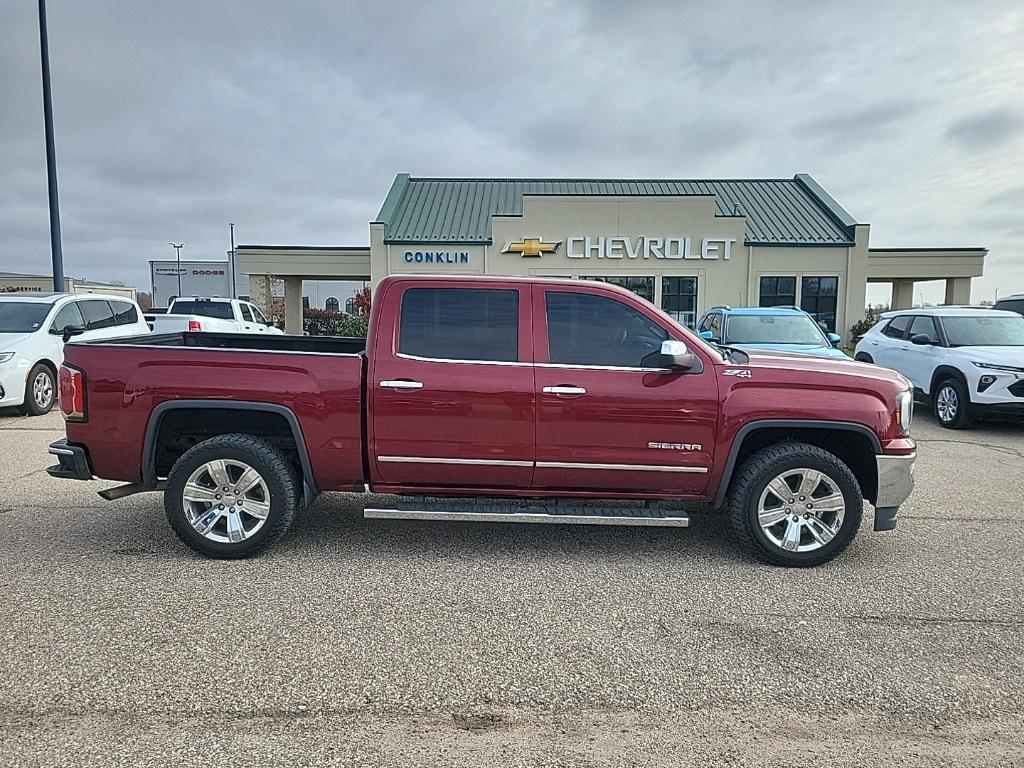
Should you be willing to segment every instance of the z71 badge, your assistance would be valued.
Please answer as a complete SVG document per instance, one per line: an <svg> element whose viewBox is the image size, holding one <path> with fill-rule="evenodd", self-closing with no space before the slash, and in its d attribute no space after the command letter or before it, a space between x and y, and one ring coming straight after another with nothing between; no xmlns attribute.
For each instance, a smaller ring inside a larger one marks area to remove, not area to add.
<svg viewBox="0 0 1024 768"><path fill-rule="evenodd" d="M728 376L733 376L743 378L752 378L752 373L750 369L726 369L723 375Z"/></svg>

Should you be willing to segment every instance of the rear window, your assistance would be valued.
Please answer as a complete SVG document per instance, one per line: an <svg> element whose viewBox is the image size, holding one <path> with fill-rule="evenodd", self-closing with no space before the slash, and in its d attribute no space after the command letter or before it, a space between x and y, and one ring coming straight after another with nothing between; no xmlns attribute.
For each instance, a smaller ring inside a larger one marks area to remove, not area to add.
<svg viewBox="0 0 1024 768"><path fill-rule="evenodd" d="M411 288L403 293L399 326L398 353L436 359L502 361L516 361L518 357L519 294L517 290L497 289Z"/></svg>
<svg viewBox="0 0 1024 768"><path fill-rule="evenodd" d="M882 333L888 337L900 339L904 338L906 330L907 330L914 316L906 315L897 317L892 320L883 328Z"/></svg>
<svg viewBox="0 0 1024 768"><path fill-rule="evenodd" d="M196 301L188 300L177 300L171 308L171 313L202 316L221 319L234 319L232 308L229 302Z"/></svg>
<svg viewBox="0 0 1024 768"><path fill-rule="evenodd" d="M1022 315L1024 315L1024 299L1012 299L997 302L994 306L994 309L1008 311L1012 311Z"/></svg>
<svg viewBox="0 0 1024 768"><path fill-rule="evenodd" d="M138 323L138 314L134 305L126 302L116 302L110 302L114 313L116 325L128 325Z"/></svg>
<svg viewBox="0 0 1024 768"><path fill-rule="evenodd" d="M80 302L80 308L87 324L87 330L96 330L111 327L115 325L114 315L108 302L104 300L92 299Z"/></svg>

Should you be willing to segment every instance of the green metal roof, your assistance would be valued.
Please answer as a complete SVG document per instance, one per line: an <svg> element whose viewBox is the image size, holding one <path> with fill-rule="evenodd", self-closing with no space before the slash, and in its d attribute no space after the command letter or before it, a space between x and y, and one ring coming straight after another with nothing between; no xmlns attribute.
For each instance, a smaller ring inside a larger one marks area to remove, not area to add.
<svg viewBox="0 0 1024 768"><path fill-rule="evenodd" d="M524 195L599 196L715 196L717 216L728 217L743 216L746 221L746 244L759 245L844 246L853 244L853 227L857 222L808 175L799 173L792 179L686 180L501 179L485 178L414 178L406 174L398 174L375 222L385 224L384 240L390 243L491 243L491 217L495 215L522 215Z"/></svg>

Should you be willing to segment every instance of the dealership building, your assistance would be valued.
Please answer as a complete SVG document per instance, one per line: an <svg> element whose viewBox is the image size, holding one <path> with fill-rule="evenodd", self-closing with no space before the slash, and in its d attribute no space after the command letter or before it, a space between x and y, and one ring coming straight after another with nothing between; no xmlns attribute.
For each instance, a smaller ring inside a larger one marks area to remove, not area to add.
<svg viewBox="0 0 1024 768"><path fill-rule="evenodd" d="M286 315L301 316L302 280L379 280L390 274L537 276L600 280L621 285L646 298L683 323L691 324L712 305L797 305L810 312L831 329L848 336L850 325L864 317L867 282L892 282L894 307L910 307L916 281L946 280L946 303L970 303L971 278L982 275L986 248L874 248L869 245L870 224L858 222L807 174L785 179L694 180L419 178L399 173L369 229L369 247L238 246L239 270L248 274L253 301L269 303L270 277L284 279Z"/></svg>

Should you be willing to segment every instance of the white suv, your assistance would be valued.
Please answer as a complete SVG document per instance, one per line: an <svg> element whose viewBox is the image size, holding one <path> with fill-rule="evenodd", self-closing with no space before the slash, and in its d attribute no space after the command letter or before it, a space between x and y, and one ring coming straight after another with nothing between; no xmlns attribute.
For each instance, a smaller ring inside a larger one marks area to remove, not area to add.
<svg viewBox="0 0 1024 768"><path fill-rule="evenodd" d="M896 370L911 381L918 395L931 400L939 425L952 429L969 427L976 415L1024 415L1024 317L1013 312L969 307L936 307L886 312L855 347L855 359Z"/></svg>
<svg viewBox="0 0 1024 768"><path fill-rule="evenodd" d="M51 409L57 397L57 370L62 362L65 338L72 336L88 340L150 333L138 304L126 298L93 294L78 295L33 293L0 294L0 407L20 406L28 415L42 415Z"/></svg>

